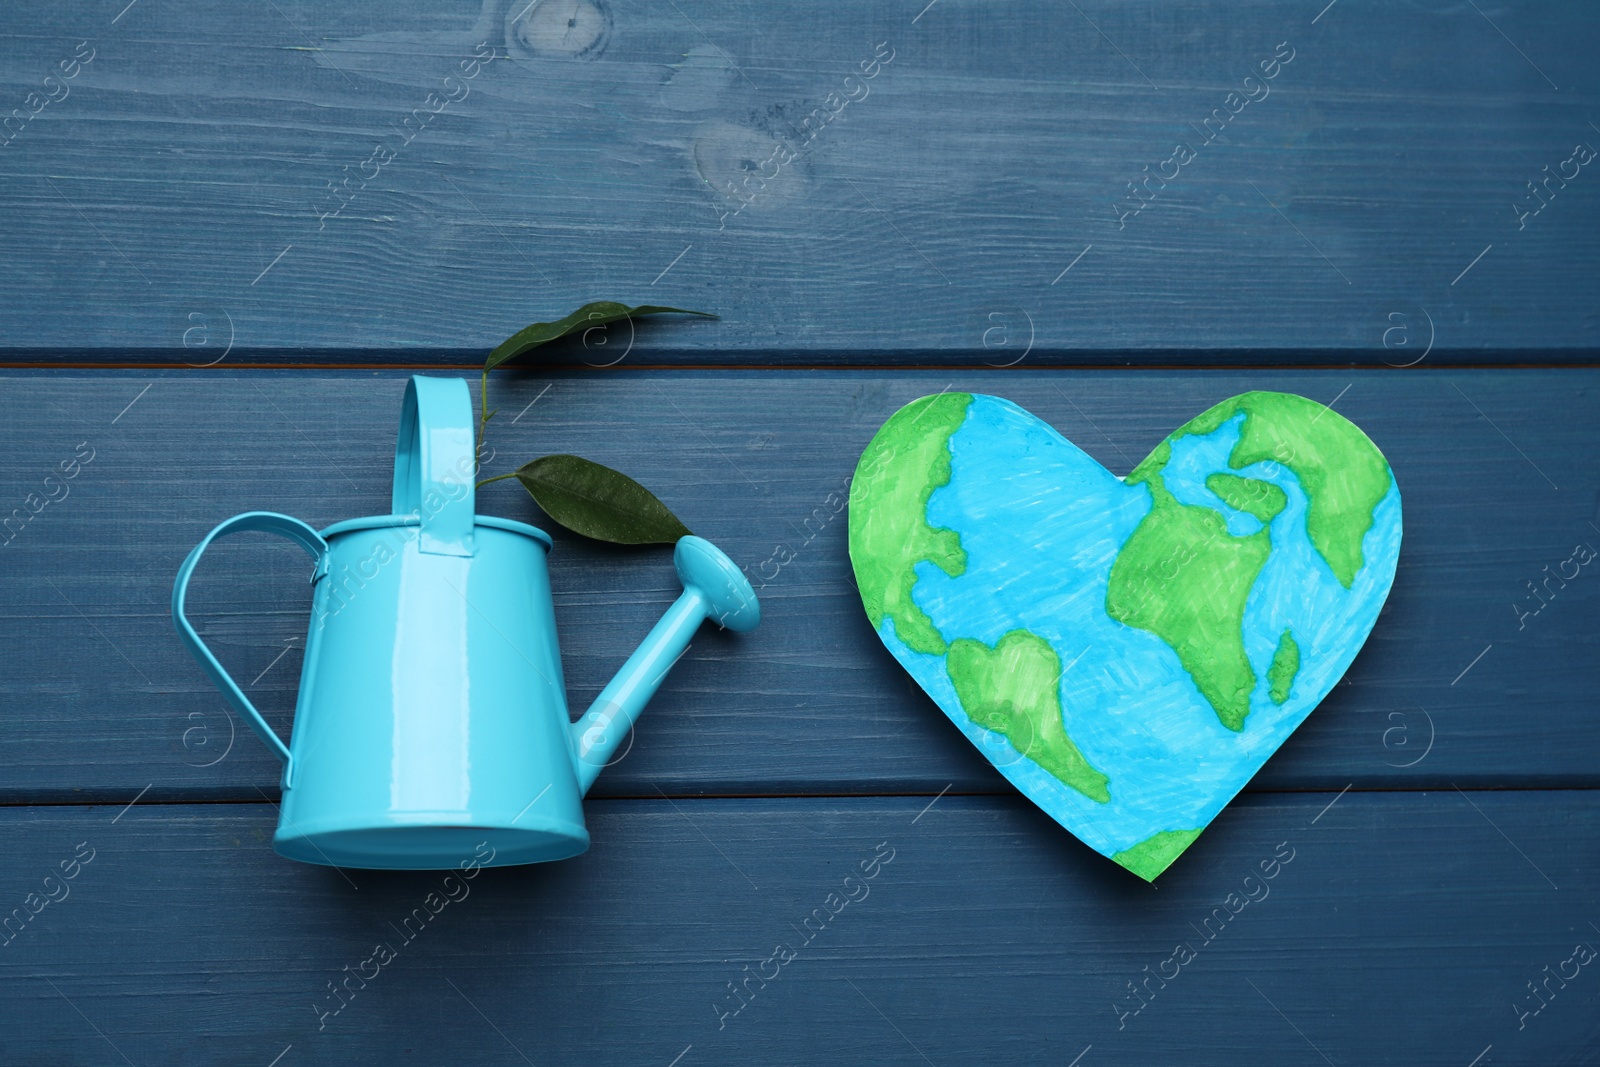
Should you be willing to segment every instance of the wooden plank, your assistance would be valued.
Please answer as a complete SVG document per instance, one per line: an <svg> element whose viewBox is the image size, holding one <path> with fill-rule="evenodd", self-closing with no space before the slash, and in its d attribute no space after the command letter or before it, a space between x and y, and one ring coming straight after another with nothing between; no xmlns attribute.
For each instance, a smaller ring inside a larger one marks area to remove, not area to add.
<svg viewBox="0 0 1600 1067"><path fill-rule="evenodd" d="M244 11L225 0L113 10L9 6L0 12L0 88L18 109L68 62L75 71L1 149L0 346L8 360L174 364L214 361L474 361L513 329L599 296L717 310L723 321L642 330L631 358L648 363L1112 363L1406 364L1430 348L1429 362L1595 361L1592 277L1600 260L1600 198L1573 145L1600 145L1590 71L1600 26L1581 5L1320 5L1278 0L1232 5L1225 19L1202 0L1136 5L823 3L794 8L606 0L604 38L572 55L589 23L550 30L512 0L326 5L289 0ZM1243 81L1277 52L1294 57L1264 84ZM563 358L597 361L579 345Z"/></svg>
<svg viewBox="0 0 1600 1067"><path fill-rule="evenodd" d="M554 865L490 870L464 882L435 873L340 872L283 861L269 851L270 805L7 808L0 815L8 862L0 905L17 907L79 849L94 856L0 952L0 1055L14 1063L221 1063L294 1065L405 1060L482 1063L925 1063L1236 1064L1246 1046L1254 1062L1467 1065L1492 1045L1492 1063L1585 1063L1600 1042L1596 964L1570 965L1577 942L1595 946L1600 796L1593 792L1446 792L1244 797L1152 888L1080 846L1023 801L1003 798L767 800L595 801L589 807L594 846L585 857ZM1528 988L1556 972L1538 1014ZM728 987L764 970L769 980L751 979L744 1003ZM387 964L367 963L382 942L395 952ZM1129 991L1152 974L1148 1002ZM1178 944L1191 948L1186 964L1170 964ZM764 965L781 943L794 958ZM342 1001L329 988L354 974Z"/></svg>
<svg viewBox="0 0 1600 1067"><path fill-rule="evenodd" d="M848 574L845 514L833 512L862 447L889 413L912 398L949 389L999 392L1040 414L1116 472L1124 472L1170 429L1220 399L1253 388L1290 390L1337 404L1388 452L1404 492L1407 534L1390 605L1346 680L1254 782L1257 789L1595 784L1600 722L1593 714L1600 583L1584 569L1535 616L1517 618L1538 603L1526 587L1571 556L1574 543L1596 544L1600 371L1474 371L1394 373L1070 373L640 372L510 376L494 385L493 472L546 452L574 450L632 473L759 578L765 622L750 636L703 631L641 722L635 747L596 787L610 794L1004 792L1010 790L893 663L866 623ZM95 450L61 502L49 505L0 551L6 730L0 732L0 796L13 800L126 799L150 785L152 798L258 798L274 792L279 771L264 747L226 715L222 701L175 640L168 609L172 577L186 552L220 519L253 508L281 509L318 525L386 509L402 373L193 372L75 376L20 371L0 379L1 511L16 506L83 443ZM209 557L191 594L199 627L280 730L288 730L306 624L305 560L294 546L241 537ZM615 552L558 534L553 577L572 701L586 704L677 591L665 551ZM536 511L513 482L484 489L480 511L532 520Z"/></svg>

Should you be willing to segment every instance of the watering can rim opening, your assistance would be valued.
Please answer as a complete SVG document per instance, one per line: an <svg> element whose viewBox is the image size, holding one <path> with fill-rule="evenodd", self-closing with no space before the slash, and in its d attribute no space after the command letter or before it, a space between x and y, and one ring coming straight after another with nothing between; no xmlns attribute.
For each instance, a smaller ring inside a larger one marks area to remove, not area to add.
<svg viewBox="0 0 1600 1067"><path fill-rule="evenodd" d="M404 527L421 527L421 517L415 514L407 515L390 514L360 517L335 522L318 532L324 539L359 530ZM541 529L520 521L496 516L475 515L474 525L504 530L529 536L540 542L548 550L553 548L554 542L550 535Z"/></svg>

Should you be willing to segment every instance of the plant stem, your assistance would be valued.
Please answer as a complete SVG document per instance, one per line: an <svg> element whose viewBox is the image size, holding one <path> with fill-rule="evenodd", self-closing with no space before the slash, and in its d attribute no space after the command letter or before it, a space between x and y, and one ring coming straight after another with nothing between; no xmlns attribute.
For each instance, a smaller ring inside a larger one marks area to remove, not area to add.
<svg viewBox="0 0 1600 1067"><path fill-rule="evenodd" d="M488 408L487 401L487 384L488 370L486 369L481 373L480 388L480 419L474 456L474 473L480 469L484 438L487 423L492 414Z"/></svg>
<svg viewBox="0 0 1600 1067"><path fill-rule="evenodd" d="M481 480L476 483L475 488L480 488L490 483L516 477L516 472L513 472Z"/></svg>

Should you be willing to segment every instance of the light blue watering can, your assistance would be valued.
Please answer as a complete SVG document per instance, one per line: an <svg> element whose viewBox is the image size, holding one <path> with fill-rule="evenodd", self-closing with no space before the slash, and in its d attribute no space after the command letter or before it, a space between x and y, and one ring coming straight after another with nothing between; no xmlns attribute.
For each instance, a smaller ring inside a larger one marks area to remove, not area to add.
<svg viewBox="0 0 1600 1067"><path fill-rule="evenodd" d="M529 524L475 514L473 411L466 381L414 376L406 389L396 457L392 514L341 521L319 532L297 519L271 512L245 512L218 525L191 552L176 575L172 608L178 635L225 697L283 762L281 812L273 847L283 856L311 863L383 869L442 869L461 865L486 841L496 866L562 859L584 852L590 842L580 802L704 619L744 632L760 622L759 604L747 580L727 556L701 537L687 536L677 541L674 564L685 589L579 721L569 721L546 559L552 539ZM191 573L215 538L243 531L261 531L289 538L313 556L313 602L291 741L286 747L207 648L183 612Z"/></svg>

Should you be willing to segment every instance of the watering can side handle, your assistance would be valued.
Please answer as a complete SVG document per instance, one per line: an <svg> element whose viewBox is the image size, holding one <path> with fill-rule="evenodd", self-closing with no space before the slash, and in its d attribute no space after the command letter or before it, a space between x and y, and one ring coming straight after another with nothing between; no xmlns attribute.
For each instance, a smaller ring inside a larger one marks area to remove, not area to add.
<svg viewBox="0 0 1600 1067"><path fill-rule="evenodd" d="M189 581L204 552L216 538L237 532L256 531L279 535L297 543L316 560L311 582L325 575L327 570L327 544L313 528L293 517L271 512L248 512L233 517L218 525L191 551L179 570L173 587L172 614L179 637L207 675L257 734L278 756L284 765L283 786L292 785L292 762L289 750L269 726L245 694L211 653L185 615L185 600Z"/></svg>
<svg viewBox="0 0 1600 1067"><path fill-rule="evenodd" d="M729 557L703 538L690 535L678 540L673 559L684 590L581 718L571 726L579 789L585 795L603 768L608 765L644 707L682 654L702 622L709 618L725 628L740 632L752 630L760 621L760 605L747 579Z"/></svg>

